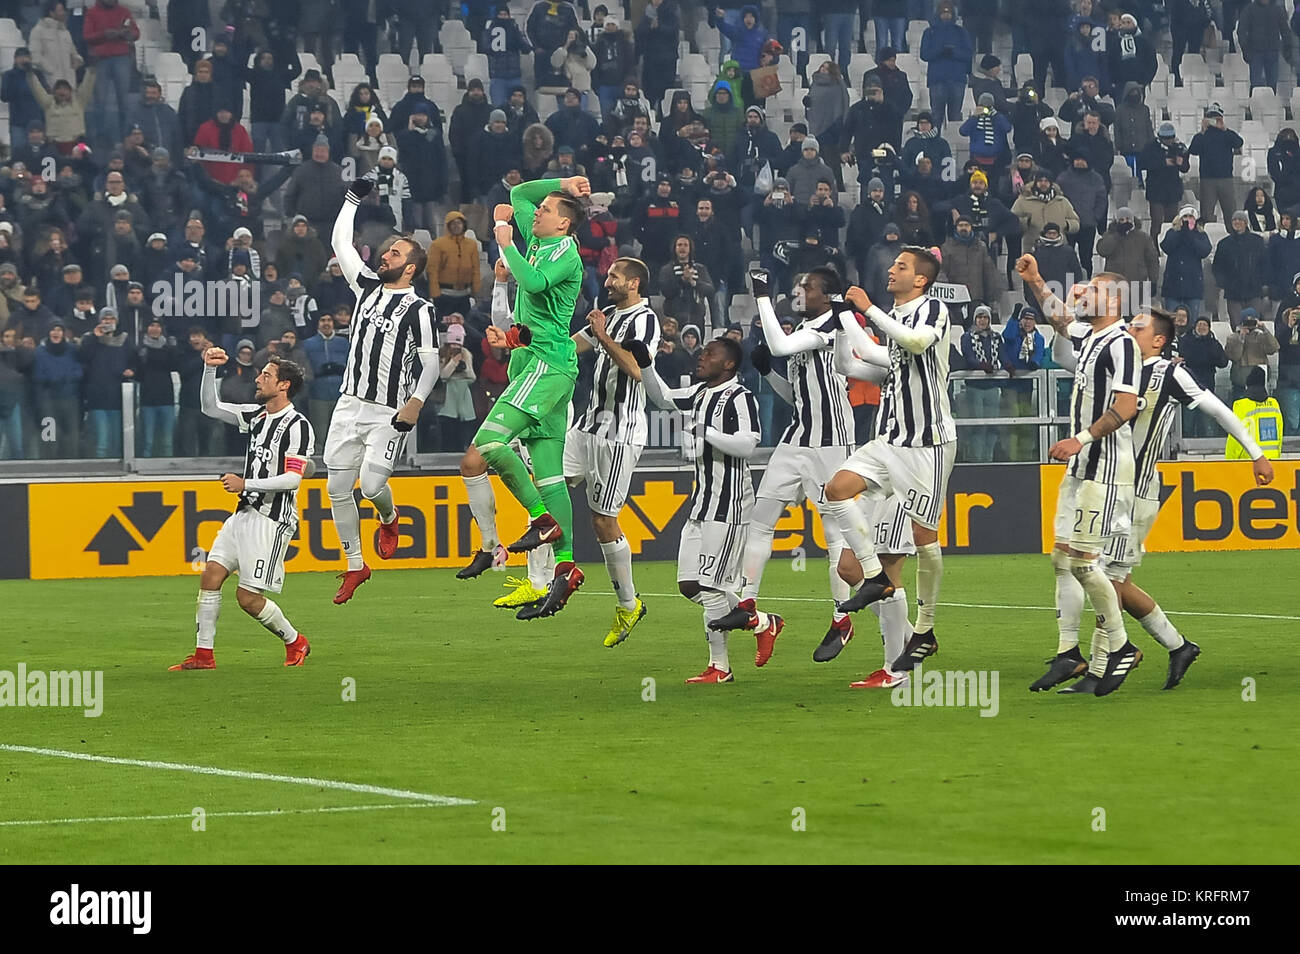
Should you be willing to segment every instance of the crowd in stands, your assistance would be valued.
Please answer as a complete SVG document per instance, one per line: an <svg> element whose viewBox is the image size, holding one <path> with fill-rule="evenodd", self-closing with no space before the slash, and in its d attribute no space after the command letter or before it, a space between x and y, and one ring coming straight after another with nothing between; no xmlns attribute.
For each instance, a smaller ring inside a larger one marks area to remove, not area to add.
<svg viewBox="0 0 1300 954"><path fill-rule="evenodd" d="M785 320L796 274L829 263L887 308L887 268L905 243L939 247L947 285L965 286L969 300L954 301L954 366L968 372L957 403L965 418L1037 414L1032 372L1052 365L1037 303L1013 274L1016 256L1032 250L1046 279L1064 283L1104 269L1122 274L1179 315L1178 354L1202 384L1242 396L1252 367L1267 365L1290 431L1300 428L1300 149L1284 96L1300 66L1300 16L1276 0L784 0L779 6L718 6L685 0L442 2L409 0L0 0L0 57L9 146L0 173L0 458L120 457L124 382L133 384L137 457L235 454L239 435L199 413L200 352L216 343L232 355L219 384L226 401L251 401L256 370L268 354L287 356L304 366L310 384L297 398L323 442L346 360L353 296L330 251L330 232L350 178L377 180L357 215L357 242L366 260L395 232L414 233L430 251L422 288L440 315L442 379L417 434L420 450L462 451L505 382L506 354L485 341L495 248L489 212L519 181L586 174L594 190L592 211L578 238L588 277L574 327L602 297L607 268L622 253L644 259L664 331L657 366L670 381L691 373L701 346L725 333L750 350L762 340L744 274L755 261L770 269ZM962 448L965 460L1035 459L1037 431L1024 428L989 428ZM790 412L751 368L745 380L759 396L765 444L775 442ZM854 386L860 436L867 434L878 392Z"/></svg>

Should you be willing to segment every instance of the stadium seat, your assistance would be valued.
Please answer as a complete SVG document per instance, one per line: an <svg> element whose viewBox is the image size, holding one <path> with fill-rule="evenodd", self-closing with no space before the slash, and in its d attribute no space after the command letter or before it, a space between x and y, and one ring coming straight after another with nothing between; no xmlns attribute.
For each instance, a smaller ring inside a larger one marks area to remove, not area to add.
<svg viewBox="0 0 1300 954"><path fill-rule="evenodd" d="M485 88L489 87L490 81L489 68L487 56L481 53L470 53L466 59L464 70L464 78L467 85L472 78L479 78L483 83Z"/></svg>
<svg viewBox="0 0 1300 954"><path fill-rule="evenodd" d="M455 83L455 74L450 60L443 53L429 53L424 56L419 71L428 83L440 81ZM385 57L392 57L388 60L389 66L389 75L394 75L393 60L400 62L400 58L393 54L381 54L377 72L384 71ZM411 72L402 64L403 73L401 79L404 86Z"/></svg>
<svg viewBox="0 0 1300 954"><path fill-rule="evenodd" d="M849 87L850 95L860 97L864 74L876 66L873 56L867 53L853 53L851 58L848 70Z"/></svg>
<svg viewBox="0 0 1300 954"><path fill-rule="evenodd" d="M328 80L317 59L314 54L303 51L298 54L303 73L305 73L310 69L314 69L321 73L323 80Z"/></svg>
<svg viewBox="0 0 1300 954"><path fill-rule="evenodd" d="M674 88L665 90L664 94L659 105L661 113L666 116L669 114L673 95L679 92L685 92L681 89ZM699 101L692 94L692 102L696 107L697 111L700 111Z"/></svg>

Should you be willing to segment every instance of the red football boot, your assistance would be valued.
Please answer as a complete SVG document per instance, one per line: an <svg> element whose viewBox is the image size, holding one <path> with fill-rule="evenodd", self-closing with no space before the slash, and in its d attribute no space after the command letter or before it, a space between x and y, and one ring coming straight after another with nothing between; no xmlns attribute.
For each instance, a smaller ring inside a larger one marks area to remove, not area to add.
<svg viewBox="0 0 1300 954"><path fill-rule="evenodd" d="M685 681L687 684L722 683L734 682L734 677L732 673L728 671L724 672L711 664L704 672L697 676L689 678Z"/></svg>
<svg viewBox="0 0 1300 954"><path fill-rule="evenodd" d="M211 670L216 668L212 649L196 648L195 652L180 663L169 667L169 671L177 671L203 669Z"/></svg>
<svg viewBox="0 0 1300 954"><path fill-rule="evenodd" d="M311 651L310 645L304 635L299 633L294 642L286 645L286 657L284 665L288 667L302 666Z"/></svg>
<svg viewBox="0 0 1300 954"><path fill-rule="evenodd" d="M756 634L757 648L755 658L755 667L762 667L769 661L773 653L775 640L784 627L784 621L782 617L776 614L766 614L768 619L768 625Z"/></svg>
<svg viewBox="0 0 1300 954"><path fill-rule="evenodd" d="M386 560L392 558L397 548L399 539L398 524L399 512L395 506L392 522L380 524L376 549L380 558Z"/></svg>
<svg viewBox="0 0 1300 954"><path fill-rule="evenodd" d="M350 600L358 587L369 579L371 575L371 569L364 564L360 570L349 570L337 576L342 582L333 600L334 604L342 604Z"/></svg>

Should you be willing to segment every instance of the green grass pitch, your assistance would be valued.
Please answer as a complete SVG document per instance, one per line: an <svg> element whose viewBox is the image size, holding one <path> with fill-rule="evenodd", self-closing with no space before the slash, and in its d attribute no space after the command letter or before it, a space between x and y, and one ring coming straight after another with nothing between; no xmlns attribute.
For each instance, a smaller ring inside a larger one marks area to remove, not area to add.
<svg viewBox="0 0 1300 954"><path fill-rule="evenodd" d="M732 636L733 686L685 686L707 664L699 607L675 595L646 596L649 614L625 645L603 649L612 603L602 566L588 565L588 586L555 619L523 624L487 604L502 591L503 573L459 583L450 571L382 571L344 608L330 603L335 581L327 574L291 574L280 603L315 648L304 669L285 670L281 644L238 610L228 584L213 672L167 673L191 649L196 578L0 583L0 669L104 669L104 712L94 720L78 709L1 708L0 743L371 785L473 800L470 805L430 806L388 796L268 780L207 775L0 750L0 821L127 818L0 826L0 860L10 863L758 862L941 863L1259 863L1291 861L1300 826L1280 795L1300 785L1300 671L1295 652L1300 554L1272 552L1150 556L1138 577L1204 652L1179 690L1161 693L1167 655L1134 623L1129 632L1147 658L1120 691L1104 700L1027 692L1057 640L1050 607L1053 577L1045 557L949 557L933 668L1000 672L1000 712L987 719L975 708L900 708L884 693L849 690L848 683L881 665L875 617L860 613L857 636L836 662L817 666L809 657L828 622L824 561L797 573L788 559L772 561L763 605L788 619L771 663L756 671L750 635ZM637 583L645 594L675 593L673 565L636 564ZM205 831L192 830L195 807L207 813ZM655 679L655 701L643 701L646 678ZM1243 701L1245 679L1255 680L1255 701ZM355 680L355 702L342 699L347 679Z"/></svg>

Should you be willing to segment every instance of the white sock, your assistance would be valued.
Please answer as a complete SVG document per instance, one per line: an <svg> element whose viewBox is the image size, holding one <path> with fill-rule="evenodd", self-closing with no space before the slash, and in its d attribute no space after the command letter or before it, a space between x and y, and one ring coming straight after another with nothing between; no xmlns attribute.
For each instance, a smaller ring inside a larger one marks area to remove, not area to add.
<svg viewBox="0 0 1300 954"><path fill-rule="evenodd" d="M912 630L908 620L908 605L906 593L903 588L898 588L892 596L872 605L879 606L880 629L884 646L884 668L888 670L893 662L901 656Z"/></svg>
<svg viewBox="0 0 1300 954"><path fill-rule="evenodd" d="M1170 651L1181 648L1185 644L1185 639L1167 617L1161 607L1157 604L1151 613L1139 620L1145 631L1153 637L1161 646Z"/></svg>
<svg viewBox="0 0 1300 954"><path fill-rule="evenodd" d="M390 524L396 517L392 493L390 486L385 482L379 492L373 497L369 499L375 508L380 522L384 524Z"/></svg>
<svg viewBox="0 0 1300 954"><path fill-rule="evenodd" d="M865 513L856 500L835 501L825 500L822 506L823 511L829 514L836 524L845 545L849 546L860 562L865 578L871 578L881 573L882 567L870 538L871 530Z"/></svg>
<svg viewBox="0 0 1300 954"><path fill-rule="evenodd" d="M942 550L939 544L935 542L917 547L917 582L918 606L916 630L923 633L933 630L938 597L943 574Z"/></svg>
<svg viewBox="0 0 1300 954"><path fill-rule="evenodd" d="M746 544L743 559L743 576L744 584L741 596L746 599L756 599L760 590L761 582L766 565L771 556L774 533L773 527L753 523L748 527Z"/></svg>
<svg viewBox="0 0 1300 954"><path fill-rule="evenodd" d="M727 647L727 635L725 631L713 630L707 625L711 621L719 619L731 610L730 602L724 593L714 590L702 590L700 595L704 608L703 617L710 654L710 664L725 672L731 672Z"/></svg>
<svg viewBox="0 0 1300 954"><path fill-rule="evenodd" d="M211 650L214 646L217 621L220 613L222 598L221 590L206 590L200 589L198 597L196 615L196 647Z"/></svg>
<svg viewBox="0 0 1300 954"><path fill-rule="evenodd" d="M829 582L831 596L837 605L851 597L851 588L840 576L838 570L839 559L843 549L842 545L828 545ZM836 620L842 619L845 614L837 612L833 615Z"/></svg>
<svg viewBox="0 0 1300 954"><path fill-rule="evenodd" d="M477 476L463 478L472 515L479 529L481 540L480 548L486 552L493 552L499 542L496 521L495 497L489 475L485 473Z"/></svg>
<svg viewBox="0 0 1300 954"><path fill-rule="evenodd" d="M347 559L347 567L349 571L361 569L364 565L360 536L360 514L351 490L345 494L330 494L332 517L342 548Z"/></svg>
<svg viewBox="0 0 1300 954"><path fill-rule="evenodd" d="M546 589L554 577L556 563L553 548L548 545L544 545L527 552L527 566L529 580L536 589Z"/></svg>
<svg viewBox="0 0 1300 954"><path fill-rule="evenodd" d="M277 636L287 645L293 643L299 635L296 629L291 625L278 605L267 598L263 609L256 617L257 621L266 629Z"/></svg>
<svg viewBox="0 0 1300 954"><path fill-rule="evenodd" d="M632 576L632 562L630 545L625 536L620 536L615 542L601 543L600 546L616 597L620 606L626 609L632 609L636 603L636 593Z"/></svg>
<svg viewBox="0 0 1300 954"><path fill-rule="evenodd" d="M1107 650L1116 652L1123 647L1127 640L1122 613L1114 586L1102 570L1095 564L1089 567L1075 567L1076 576L1080 581L1098 618L1098 627L1105 632L1108 639Z"/></svg>
<svg viewBox="0 0 1300 954"><path fill-rule="evenodd" d="M1055 566L1056 589L1055 593L1058 625L1058 654L1066 652L1078 646L1080 622L1085 602L1085 591L1068 566Z"/></svg>
<svg viewBox="0 0 1300 954"><path fill-rule="evenodd" d="M1091 644L1091 657L1088 672L1098 677L1104 676L1108 658L1108 636L1102 628L1095 628Z"/></svg>

